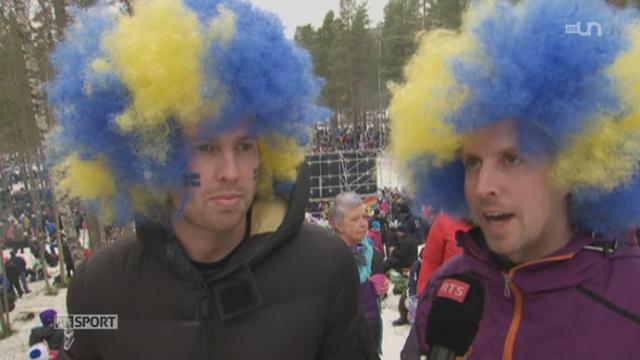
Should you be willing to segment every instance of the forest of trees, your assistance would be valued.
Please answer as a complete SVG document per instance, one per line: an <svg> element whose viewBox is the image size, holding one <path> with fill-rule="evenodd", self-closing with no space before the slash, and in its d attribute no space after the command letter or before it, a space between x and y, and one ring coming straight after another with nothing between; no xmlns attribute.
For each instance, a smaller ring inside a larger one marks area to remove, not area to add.
<svg viewBox="0 0 640 360"><path fill-rule="evenodd" d="M402 69L417 47L418 34L422 31L437 27L442 27L454 29L459 26L462 12L469 0L389 0L384 9L384 20L379 24L372 24L367 13L367 1L347 0L338 0L338 10L327 13L321 26L316 29L310 25L299 26L296 30L295 39L299 44L309 50L313 58L316 73L327 81L322 93L322 102L333 110L343 123L361 125L373 116L380 116L389 102L388 82L402 82Z"/></svg>
<svg viewBox="0 0 640 360"><path fill-rule="evenodd" d="M389 0L384 9L384 18L380 24L371 24L367 11L367 0L336 0L338 10L326 12L322 25L316 28L309 24L296 27L295 40L309 51L313 58L316 73L326 81L322 94L322 103L333 109L342 124L361 125L374 114L378 115L386 109L389 101L388 83L403 81L403 67L416 49L419 33L437 28L458 29L461 23L462 14L471 0ZM608 0L608 2L620 7L631 6L640 7L640 0ZM337 125L334 118L332 126ZM521 0L510 0L516 2Z"/></svg>
<svg viewBox="0 0 640 360"><path fill-rule="evenodd" d="M71 6L84 7L92 5L96 0L2 0L0 6L0 222L5 223L10 216L16 216L16 212L24 211L25 216L34 215L36 224L42 224L45 209L52 211L53 218L61 218L65 229L74 229L71 209L76 203L65 194L54 194L52 185L54 177L47 165L47 156L44 146L44 138L56 121L46 99L46 83L52 79L53 74L49 59L50 52L63 35L70 18L69 13ZM94 214L87 214L90 236L99 247L104 237L104 229ZM76 265L84 259L78 240L69 236L69 243ZM129 0L113 0L113 5L118 6L124 11L131 11ZM12 190L17 176L23 189L16 193ZM2 334L6 335L8 321L2 321ZM60 259L60 273L64 274L64 262ZM39 236L37 240L43 247L44 237ZM46 280L47 292L53 291ZM58 249L62 248L58 235ZM60 283L64 286L66 278Z"/></svg>

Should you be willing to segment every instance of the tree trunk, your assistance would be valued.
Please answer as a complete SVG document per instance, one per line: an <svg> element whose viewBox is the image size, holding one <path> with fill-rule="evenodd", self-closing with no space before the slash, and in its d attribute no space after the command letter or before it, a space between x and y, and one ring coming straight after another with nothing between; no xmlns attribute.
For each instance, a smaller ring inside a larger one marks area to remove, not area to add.
<svg viewBox="0 0 640 360"><path fill-rule="evenodd" d="M64 230L65 235L71 254L75 269L85 260L84 252L76 233L75 234L74 217L72 209L77 206L76 202L72 199L70 199L68 193L55 192L55 199L56 203L54 205L59 213L60 221L62 224L61 228ZM55 172L51 172L50 175L52 182L52 188L57 188L62 174Z"/></svg>
<svg viewBox="0 0 640 360"><path fill-rule="evenodd" d="M42 203L41 190L34 184L36 183L35 178L36 174L31 174L32 168L26 168L25 176L27 176L30 189L30 195L32 203L32 207L36 214L36 226L37 230L35 235L38 246L40 260L43 266L44 277L46 289L46 293L49 294L53 291L48 279L48 272L47 270L48 264L45 257L45 242L46 234L41 231L42 217ZM26 159L25 163L32 163L30 159Z"/></svg>
<svg viewBox="0 0 640 360"><path fill-rule="evenodd" d="M104 241L105 237L103 233L104 231L103 227L101 226L100 222L95 214L88 212L85 218L87 222L88 230L89 234L89 238L91 242L91 248L92 252L95 251L104 245Z"/></svg>
<svg viewBox="0 0 640 360"><path fill-rule="evenodd" d="M48 264L45 257L45 245L43 236L38 236L36 239L40 261L42 265L44 281L45 282L46 294L52 294L52 289L50 283L49 284Z"/></svg>
<svg viewBox="0 0 640 360"><path fill-rule="evenodd" d="M61 217L64 225L67 242L72 256L72 260L76 269L85 259L84 252L79 239L75 233L73 219L73 215L71 211L71 201L67 200L68 201L62 200L63 205L58 207L59 211L62 213Z"/></svg>
<svg viewBox="0 0 640 360"><path fill-rule="evenodd" d="M0 316L0 329L2 333L3 337L9 335L11 332L10 319L9 315L10 311L9 312L8 295L8 287L3 286L2 299L4 312ZM8 278L6 276L6 271L4 265L4 261L0 261L0 270L3 280ZM0 254L4 247L0 245Z"/></svg>
<svg viewBox="0 0 640 360"><path fill-rule="evenodd" d="M62 287L66 287L68 283L67 275L65 269L66 265L64 259L64 255L62 237L61 235L59 219L60 219L56 197L55 189L51 186L52 196L52 204L53 222L55 225L55 231L54 236L56 237L56 241L58 250L58 254L60 274L61 284Z"/></svg>
<svg viewBox="0 0 640 360"><path fill-rule="evenodd" d="M15 1L16 22L22 39L22 48L24 63L28 76L28 81L33 112L33 119L39 128L45 130L48 128L46 112L46 107L42 84L41 75L38 64L32 39L32 31L29 21L29 16L25 5L25 1Z"/></svg>
<svg viewBox="0 0 640 360"><path fill-rule="evenodd" d="M426 7L427 0L422 0L422 30L426 31L427 24L426 23L427 9L427 5Z"/></svg>
<svg viewBox="0 0 640 360"><path fill-rule="evenodd" d="M65 28L67 27L68 17L66 9L66 0L52 0L52 4L54 9L55 18L56 30L54 34L54 39L57 41L61 39Z"/></svg>

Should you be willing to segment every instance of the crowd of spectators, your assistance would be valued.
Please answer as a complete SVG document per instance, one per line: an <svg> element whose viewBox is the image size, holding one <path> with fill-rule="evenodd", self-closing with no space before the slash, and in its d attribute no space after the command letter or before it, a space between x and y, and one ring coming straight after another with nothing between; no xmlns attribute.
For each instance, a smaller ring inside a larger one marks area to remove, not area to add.
<svg viewBox="0 0 640 360"><path fill-rule="evenodd" d="M407 325L413 320L419 293L423 291L432 273L447 260L461 251L455 244L455 231L460 230L467 230L472 226L466 220L451 217L443 213L433 214L429 209L415 207L411 198L397 189L385 188L372 195L366 196L361 200L365 206L369 221L369 230L366 238L383 259L381 270L388 278L393 287L393 292L401 296L398 306L399 318L393 322L394 326ZM314 223L330 229L334 228L330 218L331 201L313 203L308 210L306 218L307 222Z"/></svg>
<svg viewBox="0 0 640 360"><path fill-rule="evenodd" d="M333 230L351 247L358 267L361 282L360 303L376 343L379 347L384 333L380 328L380 314L372 310L376 306L369 306L377 293L378 302L385 297L390 283L394 294L400 295L398 306L398 318L391 323L395 326L408 325L412 319L409 306L416 298L415 292L419 270L419 263L418 249L425 239L431 220L430 213L415 206L411 198L397 189L383 188L375 194L362 197L359 201L353 199L357 194L353 192L340 193L333 201L314 203L307 213L306 220ZM352 237L358 238L362 232L366 228L366 235L359 241L354 241ZM366 259L372 258L370 268ZM376 291L367 290L371 285ZM363 225L362 218L366 219Z"/></svg>
<svg viewBox="0 0 640 360"><path fill-rule="evenodd" d="M413 208L412 200L396 188L386 188L378 190L377 194L368 196L363 199L371 219L371 224L377 220L381 232L386 232L390 229L394 231L401 225L420 242L424 239L430 222L429 213L419 211ZM321 201L312 203L309 208L307 214L307 221L329 227L328 220L328 215L331 205L331 201Z"/></svg>
<svg viewBox="0 0 640 360"><path fill-rule="evenodd" d="M359 150L372 150L381 149L386 146L389 133L389 128L385 125L376 126L372 125L367 125L366 127L358 126L354 127L352 126L331 128L325 127L317 127L314 135L313 144L313 149L314 153L322 153L336 151Z"/></svg>

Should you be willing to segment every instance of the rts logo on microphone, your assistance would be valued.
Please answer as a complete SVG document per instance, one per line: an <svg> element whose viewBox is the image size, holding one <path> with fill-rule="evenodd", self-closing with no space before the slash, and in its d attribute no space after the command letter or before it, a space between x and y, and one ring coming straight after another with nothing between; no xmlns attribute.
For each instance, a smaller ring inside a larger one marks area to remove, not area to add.
<svg viewBox="0 0 640 360"><path fill-rule="evenodd" d="M445 279L437 293L437 297L441 297L450 299L460 303L463 303L469 291L470 285L462 281L454 279L448 278Z"/></svg>

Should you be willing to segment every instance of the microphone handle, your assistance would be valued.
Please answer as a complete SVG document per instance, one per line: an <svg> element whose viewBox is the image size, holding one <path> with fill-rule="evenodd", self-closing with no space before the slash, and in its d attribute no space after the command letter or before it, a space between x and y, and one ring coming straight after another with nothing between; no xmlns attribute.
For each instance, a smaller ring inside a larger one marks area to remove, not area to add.
<svg viewBox="0 0 640 360"><path fill-rule="evenodd" d="M428 354L427 360L455 360L456 356L455 352L449 349L439 346L431 346L429 352L429 356Z"/></svg>

